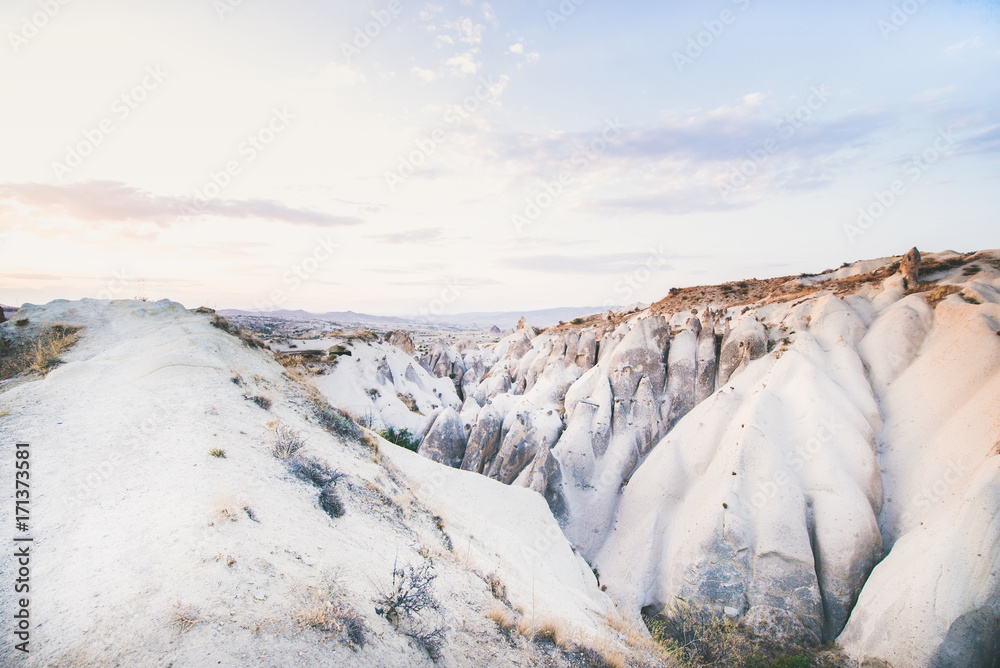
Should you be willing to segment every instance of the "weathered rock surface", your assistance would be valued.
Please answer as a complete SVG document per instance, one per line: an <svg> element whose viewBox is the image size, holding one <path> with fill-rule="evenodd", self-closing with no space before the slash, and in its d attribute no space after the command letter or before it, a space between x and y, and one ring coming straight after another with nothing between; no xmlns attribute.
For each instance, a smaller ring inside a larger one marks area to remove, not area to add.
<svg viewBox="0 0 1000 668"><path fill-rule="evenodd" d="M399 348L409 355L414 355L416 348L414 343L408 332L402 331L395 331L387 333L386 340L390 345L393 345Z"/></svg>
<svg viewBox="0 0 1000 668"><path fill-rule="evenodd" d="M918 249L915 247L909 250L902 258L900 264L900 271L905 281L904 288L915 288L919 281L919 275L921 260L921 256Z"/></svg>
<svg viewBox="0 0 1000 668"><path fill-rule="evenodd" d="M460 468L465 454L466 446L466 433L460 415L454 408L448 407L441 412L436 418L421 442L417 453L437 462L453 468Z"/></svg>

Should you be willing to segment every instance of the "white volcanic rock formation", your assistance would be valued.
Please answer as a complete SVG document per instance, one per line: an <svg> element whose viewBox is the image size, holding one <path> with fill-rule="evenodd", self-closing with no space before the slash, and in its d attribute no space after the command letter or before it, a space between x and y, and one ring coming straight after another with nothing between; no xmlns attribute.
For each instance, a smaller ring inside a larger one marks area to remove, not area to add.
<svg viewBox="0 0 1000 668"><path fill-rule="evenodd" d="M1000 252L920 254L915 248L905 256L857 263L817 276L744 282L682 293L650 308L532 334L525 325L493 347L496 358L474 390L475 405L463 410L471 431L461 467L543 493L567 536L599 570L611 596L628 617L685 601L746 621L751 628L814 642L838 640L853 656L901 665L989 665L1000 653L1000 505L1000 423L995 418L1000 397Z"/></svg>

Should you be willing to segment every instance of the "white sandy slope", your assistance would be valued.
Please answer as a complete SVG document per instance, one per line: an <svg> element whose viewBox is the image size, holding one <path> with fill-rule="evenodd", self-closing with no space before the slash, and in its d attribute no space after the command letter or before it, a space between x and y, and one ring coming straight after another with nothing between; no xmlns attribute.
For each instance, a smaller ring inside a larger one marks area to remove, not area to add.
<svg viewBox="0 0 1000 668"><path fill-rule="evenodd" d="M389 467L378 464L363 444L347 442L324 431L311 416L305 394L270 356L211 326L209 316L187 311L177 304L83 300L22 309L30 321L83 325L83 339L47 377L10 384L0 394L0 437L3 480L13 481L13 442L32 443L32 654L27 661L11 655L9 618L4 614L1 665L242 666L432 666L427 654L375 613L373 599L387 586L394 564L418 564L431 557L438 575L435 585L448 638L439 666L537 665L539 648L517 636L508 641L484 615L496 603L481 575L496 570L504 578L513 603L530 615L554 618L565 627L605 639L612 635L602 617L611 604L561 536L542 499L470 473L448 470L382 443ZM338 486L347 514L334 520L319 508L317 489L293 477L270 452L272 419L298 430L308 445L302 451L345 474ZM366 646L352 651L340 636L330 638L297 622L321 594L355 609L368 627ZM13 484L5 486L1 524L12 528ZM268 395L274 406L265 411L243 395ZM12 590L0 588L0 610L12 610ZM11 559L3 559L0 579L11 582ZM188 630L176 621L179 612L196 622ZM208 456L211 448L225 449L225 459Z"/></svg>

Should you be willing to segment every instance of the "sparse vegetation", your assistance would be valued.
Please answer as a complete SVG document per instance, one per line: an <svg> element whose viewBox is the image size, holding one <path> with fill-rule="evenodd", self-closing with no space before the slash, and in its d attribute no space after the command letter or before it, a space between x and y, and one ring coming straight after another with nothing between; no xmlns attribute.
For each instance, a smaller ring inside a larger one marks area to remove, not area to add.
<svg viewBox="0 0 1000 668"><path fill-rule="evenodd" d="M317 487L321 488L330 483L335 482L344 475L337 470L332 470L323 463L313 458L295 457L287 461L288 470L296 477Z"/></svg>
<svg viewBox="0 0 1000 668"><path fill-rule="evenodd" d="M335 580L327 577L321 586L310 589L306 602L291 616L302 628L312 628L328 636L345 639L352 649L361 648L366 644L368 629L363 616L342 597Z"/></svg>
<svg viewBox="0 0 1000 668"><path fill-rule="evenodd" d="M386 440L394 444L414 452L418 450L420 442L412 435L408 429L397 430L391 426L379 431L379 435Z"/></svg>
<svg viewBox="0 0 1000 668"><path fill-rule="evenodd" d="M246 399L254 403L264 410L270 410L272 404L272 400L268 397L261 395L245 395Z"/></svg>
<svg viewBox="0 0 1000 668"><path fill-rule="evenodd" d="M216 458L226 458L226 453L224 449L218 448L214 448L209 451L209 455Z"/></svg>
<svg viewBox="0 0 1000 668"><path fill-rule="evenodd" d="M335 483L329 483L322 488L319 499L320 506L331 518L336 519L343 516L346 510L335 488Z"/></svg>
<svg viewBox="0 0 1000 668"><path fill-rule="evenodd" d="M516 624L513 613L505 606L497 604L491 607L487 614L487 618L494 622L500 627L507 630L513 630Z"/></svg>
<svg viewBox="0 0 1000 668"><path fill-rule="evenodd" d="M314 413L320 424L327 432L350 441L363 442L363 430L355 423L342 411L330 405L322 395L313 387L309 385L309 400Z"/></svg>
<svg viewBox="0 0 1000 668"><path fill-rule="evenodd" d="M442 622L428 623L425 617L427 613L438 611L440 605L432 592L432 586L436 577L431 561L425 561L418 567L409 566L405 568L394 565L391 587L386 591L380 591L379 597L375 600L377 613L387 619L397 629L416 642L435 661L440 658L440 650L445 638L446 630Z"/></svg>
<svg viewBox="0 0 1000 668"><path fill-rule="evenodd" d="M788 668L831 667L848 665L846 658L838 648L828 646L808 648L785 644L756 636L738 622L724 618L691 604L679 603L669 613L643 618L654 642L680 662L682 666L693 668Z"/></svg>
<svg viewBox="0 0 1000 668"><path fill-rule="evenodd" d="M300 434L287 425L274 421L268 425L271 429L273 442L272 449L272 454L279 459L288 459L304 446L305 443Z"/></svg>
<svg viewBox="0 0 1000 668"><path fill-rule="evenodd" d="M36 334L26 335L19 334L0 335L0 380L5 380L26 372L35 372L45 375L63 362L61 355L72 347L79 339L80 327L56 324L42 330ZM28 319L23 319L24 325L19 325L20 321L15 322L15 326L22 327L28 325Z"/></svg>
<svg viewBox="0 0 1000 668"><path fill-rule="evenodd" d="M571 323L575 325L580 325L584 324L585 320L585 319L581 317L577 317L573 319L572 319Z"/></svg>
<svg viewBox="0 0 1000 668"><path fill-rule="evenodd" d="M205 307L201 307L195 311L198 313L209 313L212 315L211 324L215 327L240 339L246 345L251 348L257 348L266 349L269 347L262 341L249 332L233 325L225 318L219 315L212 309Z"/></svg>
<svg viewBox="0 0 1000 668"><path fill-rule="evenodd" d="M406 393L401 393L397 392L397 396L400 400L410 411L418 414L422 414L412 394Z"/></svg>
<svg viewBox="0 0 1000 668"><path fill-rule="evenodd" d="M500 601L507 601L507 591L506 586L500 577L499 574L494 571L484 577L484 580L489 587L494 598Z"/></svg>
<svg viewBox="0 0 1000 668"><path fill-rule="evenodd" d="M192 605L182 606L180 602L174 604L174 610L171 616L171 625L178 627L181 633L185 633L202 621L199 610Z"/></svg>

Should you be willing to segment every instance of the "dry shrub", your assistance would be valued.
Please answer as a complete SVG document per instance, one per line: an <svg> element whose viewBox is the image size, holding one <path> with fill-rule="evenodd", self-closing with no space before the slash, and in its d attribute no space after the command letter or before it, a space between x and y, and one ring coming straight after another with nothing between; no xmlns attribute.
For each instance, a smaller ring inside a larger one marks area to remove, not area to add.
<svg viewBox="0 0 1000 668"><path fill-rule="evenodd" d="M273 420L269 425L272 435L272 453L277 459L287 460L302 448L305 444L304 440L299 433L290 427L282 423Z"/></svg>
<svg viewBox="0 0 1000 668"><path fill-rule="evenodd" d="M170 621L171 625L178 627L181 633L187 632L197 624L203 621L199 611L195 606L191 605L184 606L178 601L174 606Z"/></svg>
<svg viewBox="0 0 1000 668"><path fill-rule="evenodd" d="M491 593L495 599L502 601L507 601L507 590L505 584L496 571L494 571L484 577L484 580L490 588Z"/></svg>
<svg viewBox="0 0 1000 668"><path fill-rule="evenodd" d="M647 625L655 641L671 650L676 649L681 658L692 665L708 668L750 668L759 650L759 643L735 622L718 616L710 611L685 602L678 602L668 612L647 620Z"/></svg>
<svg viewBox="0 0 1000 668"><path fill-rule="evenodd" d="M21 334L9 335L0 335L0 380L5 380L29 371L45 375L63 362L60 356L78 342L80 327L57 324L43 329L35 334L25 336Z"/></svg>
<svg viewBox="0 0 1000 668"><path fill-rule="evenodd" d="M352 649L365 646L368 629L363 616L341 596L340 588L335 578L327 575L319 586L310 588L306 601L292 614L293 620L302 628L312 628L332 638L343 638Z"/></svg>
<svg viewBox="0 0 1000 668"><path fill-rule="evenodd" d="M923 293L925 299L930 306L934 307L950 295L958 293L962 291L963 287L959 285L943 285L939 286L932 284L919 284L907 293Z"/></svg>

